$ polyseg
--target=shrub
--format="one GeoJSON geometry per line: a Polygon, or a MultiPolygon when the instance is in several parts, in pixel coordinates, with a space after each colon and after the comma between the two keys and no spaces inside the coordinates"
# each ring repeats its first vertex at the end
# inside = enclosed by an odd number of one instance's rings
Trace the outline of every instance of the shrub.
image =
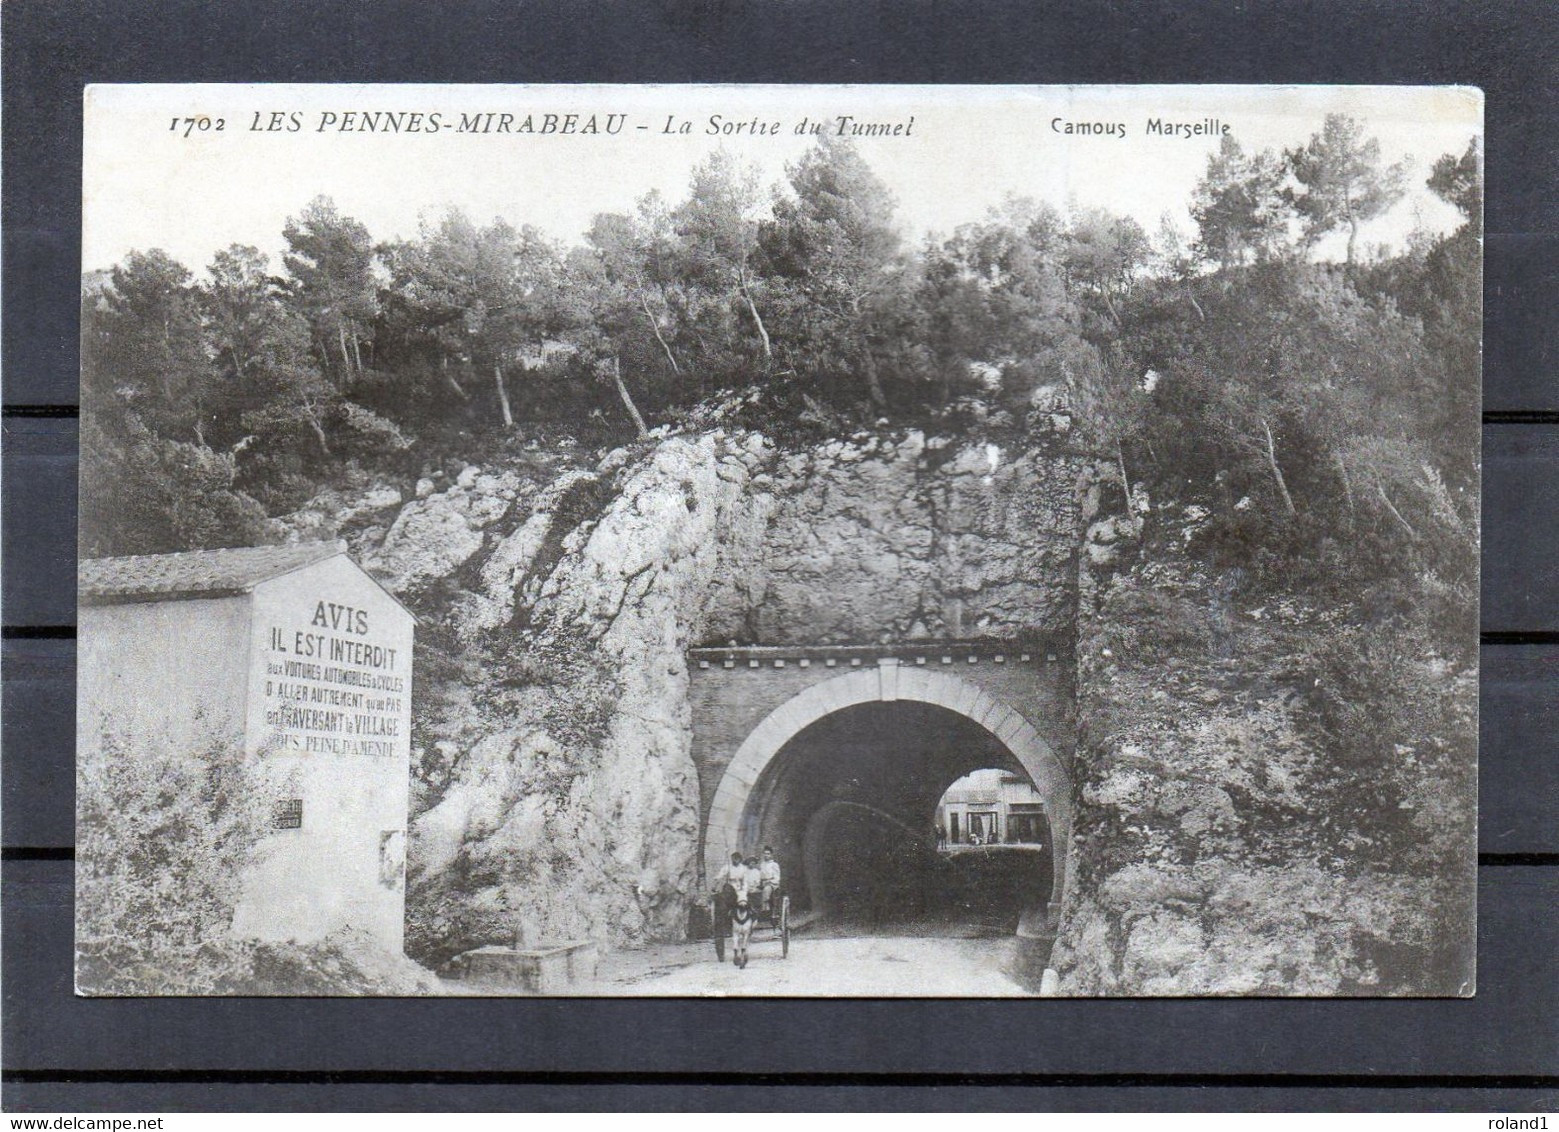
{"type": "Polygon", "coordinates": [[[77,853],[77,985],[86,993],[200,993],[216,950],[226,943],[241,889],[243,869],[266,827],[268,792],[258,788],[252,762],[239,751],[219,744],[194,753],[105,735],[95,750],[83,750],[78,768],[77,853]]]}
{"type": "Polygon", "coordinates": [[[1430,875],[1453,869],[1469,858],[1474,842],[1476,752],[1476,675],[1436,655],[1432,636],[1405,618],[1379,624],[1339,628],[1315,644],[1311,658],[1317,673],[1311,719],[1333,761],[1332,794],[1335,811],[1364,838],[1355,849],[1360,861],[1370,858],[1430,875]]]}

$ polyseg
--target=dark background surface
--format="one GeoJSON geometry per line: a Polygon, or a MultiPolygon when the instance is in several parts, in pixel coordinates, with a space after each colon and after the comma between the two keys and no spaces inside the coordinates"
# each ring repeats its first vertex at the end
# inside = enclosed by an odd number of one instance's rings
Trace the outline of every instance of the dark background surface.
{"type": "Polygon", "coordinates": [[[3,1104],[6,1111],[192,1110],[810,1109],[1447,1110],[1529,1111],[1559,1108],[1559,822],[1559,383],[1554,372],[1559,302],[1559,9],[1547,2],[1399,4],[1391,0],[1007,3],[532,3],[324,0],[228,4],[9,0],[3,11],[3,538],[4,809],[3,1104]],[[1487,94],[1485,460],[1479,990],[1460,1001],[1045,1001],[111,1000],[74,998],[71,978],[75,502],[81,95],[84,83],[132,81],[1456,83],[1481,86],[1487,94]]]}

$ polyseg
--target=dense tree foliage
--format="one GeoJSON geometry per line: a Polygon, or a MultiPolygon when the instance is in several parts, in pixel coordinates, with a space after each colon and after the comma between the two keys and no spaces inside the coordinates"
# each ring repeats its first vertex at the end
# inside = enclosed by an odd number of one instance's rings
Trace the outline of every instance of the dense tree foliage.
{"type": "Polygon", "coordinates": [[[1386,211],[1402,196],[1403,167],[1381,167],[1378,141],[1365,138],[1362,124],[1342,114],[1327,115],[1323,128],[1303,147],[1288,152],[1287,161],[1300,190],[1291,195],[1302,222],[1305,239],[1312,243],[1334,230],[1347,229],[1346,263],[1351,266],[1355,260],[1356,242],[1360,224],[1386,211]]]}
{"type": "Polygon", "coordinates": [[[1196,188],[1191,210],[1199,231],[1198,252],[1225,269],[1253,260],[1266,260],[1281,253],[1288,243],[1288,218],[1291,205],[1283,192],[1286,172],[1283,162],[1269,151],[1247,156],[1232,134],[1222,137],[1218,153],[1209,159],[1206,174],[1196,188]]]}
{"type": "Polygon", "coordinates": [[[1426,185],[1462,212],[1462,227],[1389,254],[1360,252],[1359,225],[1391,208],[1404,193],[1404,169],[1386,166],[1362,122],[1331,115],[1305,146],[1251,154],[1225,138],[1187,203],[1195,232],[1165,222],[1152,238],[1131,218],[1011,198],[984,219],[915,246],[903,237],[890,191],[849,143],[820,140],[766,193],[755,171],[720,151],[695,168],[684,200],[647,195],[629,211],[599,215],[578,247],[560,247],[529,226],[449,212],[403,242],[375,245],[363,226],[320,197],[286,223],[280,275],[254,247],[221,250],[200,279],[159,251],[136,253],[83,288],[83,528],[85,553],[133,553],[264,541],[270,522],[351,466],[401,476],[451,455],[474,459],[551,436],[615,444],[683,420],[716,397],[759,427],[792,436],[883,421],[1020,443],[1063,443],[1109,460],[1127,502],[1183,498],[1211,509],[1206,552],[1259,578],[1267,574],[1331,587],[1354,598],[1403,607],[1426,593],[1445,612],[1475,608],[1481,157],[1475,144],[1435,161],[1426,185]],[[1320,261],[1316,244],[1334,232],[1348,238],[1344,263],[1320,261]]]}

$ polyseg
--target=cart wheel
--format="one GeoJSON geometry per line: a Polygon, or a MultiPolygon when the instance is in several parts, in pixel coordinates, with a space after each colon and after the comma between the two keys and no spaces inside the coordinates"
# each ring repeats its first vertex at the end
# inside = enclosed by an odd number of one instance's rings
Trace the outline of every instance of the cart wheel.
{"type": "Polygon", "coordinates": [[[780,913],[780,932],[782,947],[782,958],[788,958],[788,953],[790,941],[789,908],[790,903],[788,895],[782,898],[780,913]]]}

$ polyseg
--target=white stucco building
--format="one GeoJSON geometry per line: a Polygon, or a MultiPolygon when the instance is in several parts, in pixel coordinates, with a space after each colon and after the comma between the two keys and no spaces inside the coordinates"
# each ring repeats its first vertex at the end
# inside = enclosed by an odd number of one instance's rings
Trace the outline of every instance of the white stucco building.
{"type": "Polygon", "coordinates": [[[947,845],[970,844],[976,835],[983,844],[1043,844],[1048,832],[1048,821],[1043,797],[1026,777],[1009,771],[994,768],[976,771],[952,783],[938,804],[936,823],[947,845]]]}
{"type": "Polygon", "coordinates": [[[219,745],[244,752],[270,796],[270,826],[246,869],[232,931],[240,937],[313,942],[347,926],[362,931],[399,954],[404,940],[405,836],[408,806],[414,616],[349,558],[342,543],[315,543],[90,560],[79,565],[78,757],[83,760],[162,747],[195,755],[219,745]]]}

